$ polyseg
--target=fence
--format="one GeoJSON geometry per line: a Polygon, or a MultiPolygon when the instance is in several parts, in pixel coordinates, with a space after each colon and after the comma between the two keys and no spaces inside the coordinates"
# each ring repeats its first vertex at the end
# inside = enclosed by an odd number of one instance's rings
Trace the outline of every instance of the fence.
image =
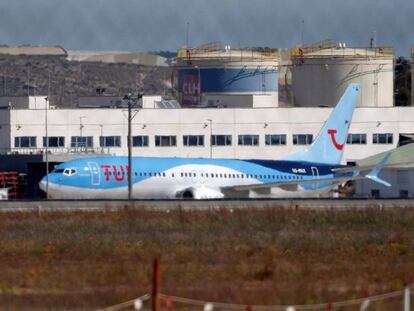
{"type": "Polygon", "coordinates": [[[190,310],[215,311],[224,310],[257,311],[294,311],[317,310],[321,311],[348,310],[370,311],[379,310],[392,310],[386,306],[385,302],[390,300],[397,299],[401,301],[403,311],[410,311],[410,301],[411,295],[410,286],[407,285],[403,290],[395,291],[378,295],[343,301],[314,304],[300,305],[248,305],[206,301],[168,295],[160,293],[160,269],[158,260],[154,260],[153,285],[152,294],[146,294],[135,299],[102,309],[101,311],[112,311],[129,309],[138,310],[149,310],[158,311],[165,310],[169,311],[180,310],[190,310]]]}

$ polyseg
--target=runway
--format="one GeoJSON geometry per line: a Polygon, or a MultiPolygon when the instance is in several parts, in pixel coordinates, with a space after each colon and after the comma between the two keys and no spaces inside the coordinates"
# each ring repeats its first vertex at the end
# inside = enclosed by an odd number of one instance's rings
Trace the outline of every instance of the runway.
{"type": "Polygon", "coordinates": [[[160,211],[168,211],[176,209],[189,210],[195,210],[244,209],[249,208],[258,209],[275,208],[325,210],[334,209],[371,209],[414,208],[414,199],[260,199],[238,200],[233,200],[130,200],[46,200],[24,201],[0,201],[0,212],[13,212],[54,211],[59,212],[82,211],[88,212],[101,211],[116,211],[124,209],[136,209],[160,211]]]}

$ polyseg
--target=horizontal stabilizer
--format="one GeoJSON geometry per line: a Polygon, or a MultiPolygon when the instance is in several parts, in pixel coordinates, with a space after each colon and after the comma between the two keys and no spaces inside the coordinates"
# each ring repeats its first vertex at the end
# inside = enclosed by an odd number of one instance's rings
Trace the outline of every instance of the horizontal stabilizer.
{"type": "Polygon", "coordinates": [[[391,184],[385,181],[378,177],[378,175],[390,157],[392,153],[393,152],[389,152],[366,176],[367,178],[372,180],[376,182],[384,185],[388,187],[392,186],[391,185],[391,184]]]}
{"type": "Polygon", "coordinates": [[[371,180],[378,183],[385,185],[386,187],[390,187],[392,185],[386,181],[382,179],[377,176],[373,175],[371,176],[372,175],[367,175],[366,177],[371,180]]]}
{"type": "MultiPolygon", "coordinates": [[[[334,168],[331,171],[335,173],[343,174],[353,172],[359,172],[370,171],[376,166],[374,165],[369,165],[365,166],[350,166],[346,167],[334,168]]],[[[402,162],[400,163],[394,163],[386,164],[382,167],[385,168],[392,168],[394,167],[399,168],[409,166],[413,166],[414,162],[402,162]]]]}

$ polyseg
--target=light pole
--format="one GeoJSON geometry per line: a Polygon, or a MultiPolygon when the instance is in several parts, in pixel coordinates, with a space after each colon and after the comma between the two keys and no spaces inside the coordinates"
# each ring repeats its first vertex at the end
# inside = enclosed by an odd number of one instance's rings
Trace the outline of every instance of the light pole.
{"type": "Polygon", "coordinates": [[[132,159],[132,121],[134,117],[135,117],[139,110],[136,111],[134,115],[132,115],[132,107],[134,103],[136,107],[139,99],[142,98],[143,94],[138,93],[136,97],[137,98],[132,98],[131,94],[126,94],[123,99],[127,101],[128,103],[128,138],[128,166],[127,170],[128,184],[128,200],[132,200],[132,171],[133,173],[132,164],[133,166],[132,159]]]}
{"type": "Polygon", "coordinates": [[[45,151],[46,171],[46,201],[48,198],[48,193],[49,179],[48,181],[49,169],[48,150],[49,143],[48,136],[48,114],[49,98],[49,94],[48,97],[45,98],[45,136],[46,142],[45,147],[45,151]]]}
{"type": "Polygon", "coordinates": [[[212,157],[212,119],[207,119],[208,123],[209,121],[210,133],[210,160],[212,157]]]}
{"type": "Polygon", "coordinates": [[[82,131],[84,126],[82,122],[83,119],[87,117],[85,116],[80,116],[79,118],[80,122],[79,120],[80,135],[81,141],[82,139],[82,131]]]}
{"type": "Polygon", "coordinates": [[[78,147],[81,148],[78,150],[82,151],[82,147],[85,145],[83,141],[83,135],[82,137],[83,128],[84,126],[82,122],[83,118],[86,118],[86,116],[80,116],[79,119],[80,120],[79,123],[80,134],[78,147]]]}

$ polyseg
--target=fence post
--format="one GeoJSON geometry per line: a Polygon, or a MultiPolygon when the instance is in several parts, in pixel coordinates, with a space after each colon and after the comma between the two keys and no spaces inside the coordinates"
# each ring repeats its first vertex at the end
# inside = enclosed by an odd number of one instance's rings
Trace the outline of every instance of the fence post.
{"type": "Polygon", "coordinates": [[[152,311],[159,311],[160,309],[160,301],[159,297],[160,291],[160,269],[159,260],[155,259],[153,263],[153,278],[152,297],[152,311]]]}
{"type": "Polygon", "coordinates": [[[402,310],[406,311],[410,311],[410,286],[407,285],[404,290],[404,309],[402,310]]]}

